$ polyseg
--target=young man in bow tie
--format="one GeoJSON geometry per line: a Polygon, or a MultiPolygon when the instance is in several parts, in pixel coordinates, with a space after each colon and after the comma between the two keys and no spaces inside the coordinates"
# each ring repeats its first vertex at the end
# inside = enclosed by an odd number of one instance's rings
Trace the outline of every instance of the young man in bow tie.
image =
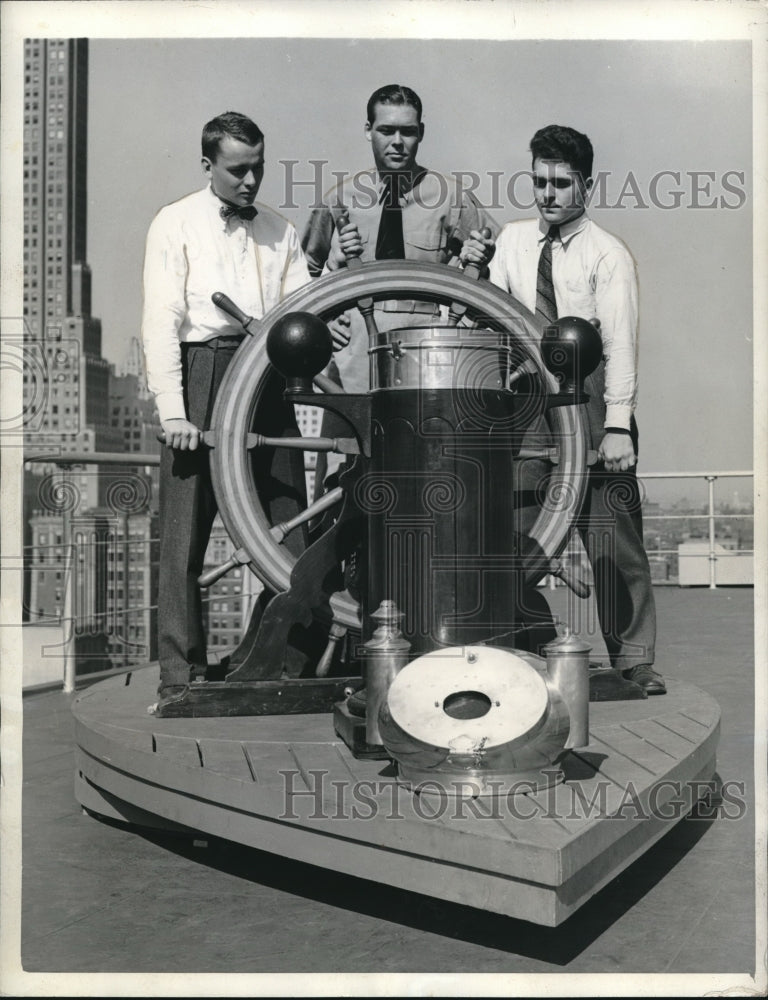
{"type": "MultiPolygon", "coordinates": [[[[244,336],[242,328],[211,302],[212,292],[223,291],[247,314],[258,319],[290,293],[310,280],[307,266],[295,229],[275,211],[255,201],[264,173],[264,137],[258,126],[243,114],[228,112],[209,121],[202,131],[202,169],[209,182],[205,188],[162,208],[151,224],[146,241],[142,334],[149,387],[155,397],[166,444],[160,460],[160,568],[158,616],[161,700],[180,694],[193,676],[205,673],[207,662],[200,592],[197,584],[217,507],[212,488],[206,449],[201,446],[201,431],[209,428],[216,395],[227,367],[244,336]]],[[[287,419],[280,397],[272,408],[278,421],[287,419]]]]}
{"type": "Polygon", "coordinates": [[[598,614],[612,665],[649,694],[665,694],[664,678],[651,668],[655,657],[656,615],[649,566],[643,543],[641,503],[636,476],[638,434],[634,416],[637,393],[637,342],[638,292],[634,261],[622,242],[595,224],[586,213],[586,200],[592,185],[593,148],[588,137],[571,128],[553,125],[537,131],[531,142],[533,187],[539,218],[507,224],[495,244],[475,231],[462,249],[462,261],[490,265],[490,280],[516,297],[546,324],[562,316],[577,316],[597,323],[603,342],[603,361],[584,384],[590,399],[587,409],[592,448],[598,453],[598,464],[591,470],[587,498],[579,526],[593,570],[598,614]]]}

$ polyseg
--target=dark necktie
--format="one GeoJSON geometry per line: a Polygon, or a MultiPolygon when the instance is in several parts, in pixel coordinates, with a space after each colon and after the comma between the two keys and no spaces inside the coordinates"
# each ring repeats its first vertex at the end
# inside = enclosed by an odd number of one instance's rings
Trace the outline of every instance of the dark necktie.
{"type": "Polygon", "coordinates": [[[397,175],[385,175],[383,179],[384,187],[382,194],[382,210],[376,245],[375,258],[380,260],[405,259],[403,231],[402,211],[399,201],[399,188],[397,175]]]}
{"type": "Polygon", "coordinates": [[[258,213],[256,208],[252,205],[240,207],[235,206],[228,203],[223,203],[219,210],[221,218],[226,220],[233,216],[237,216],[241,219],[249,221],[253,219],[258,213]]]}
{"type": "Polygon", "coordinates": [[[560,226],[554,225],[549,228],[540,254],[537,277],[536,313],[540,316],[549,324],[553,323],[557,318],[557,309],[555,293],[552,277],[552,246],[555,239],[559,237],[560,226]]]}

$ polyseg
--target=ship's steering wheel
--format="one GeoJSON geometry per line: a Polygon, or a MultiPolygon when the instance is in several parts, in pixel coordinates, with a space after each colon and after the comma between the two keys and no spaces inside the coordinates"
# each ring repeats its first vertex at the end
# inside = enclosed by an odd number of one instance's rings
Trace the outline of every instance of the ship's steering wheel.
{"type": "MultiPolygon", "coordinates": [[[[277,374],[267,355],[267,333],[283,318],[294,312],[310,313],[327,322],[345,310],[360,307],[370,331],[375,330],[374,303],[384,300],[422,300],[449,307],[449,323],[473,322],[495,336],[502,335],[511,348],[515,369],[544,397],[552,392],[555,381],[542,362],[543,323],[512,297],[486,281],[477,280],[455,268],[403,261],[365,264],[333,273],[294,292],[259,321],[244,317],[250,335],[239,348],[218,393],[213,416],[211,470],[221,518],[237,550],[230,565],[247,563],[268,589],[285,592],[297,557],[281,542],[283,532],[270,522],[256,487],[249,450],[269,399],[274,403],[277,374]]],[[[558,405],[548,409],[548,421],[558,448],[547,450],[552,466],[540,508],[522,554],[525,584],[533,585],[549,573],[568,576],[559,559],[584,499],[588,453],[583,408],[578,405],[558,405]]],[[[359,605],[345,592],[331,598],[334,620],[346,628],[360,627],[359,605]]],[[[546,353],[551,371],[568,368],[568,350],[555,342],[546,353]]],[[[580,366],[584,375],[590,370],[582,356],[580,366]]],[[[569,375],[560,373],[561,393],[569,375]]]]}

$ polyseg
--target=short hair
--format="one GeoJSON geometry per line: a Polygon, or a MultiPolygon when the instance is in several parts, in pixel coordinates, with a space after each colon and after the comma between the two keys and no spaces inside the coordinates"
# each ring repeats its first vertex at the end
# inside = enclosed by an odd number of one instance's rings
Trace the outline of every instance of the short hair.
{"type": "Polygon", "coordinates": [[[557,125],[549,125],[537,131],[531,140],[530,147],[532,159],[557,160],[568,163],[572,169],[576,170],[585,181],[591,177],[593,164],[593,147],[587,136],[571,128],[557,125]]]}
{"type": "Polygon", "coordinates": [[[390,84],[377,89],[371,96],[367,104],[367,122],[372,123],[375,118],[375,104],[395,104],[412,106],[416,111],[420,123],[422,115],[422,103],[418,95],[411,88],[397,84],[390,84]]]}
{"type": "Polygon", "coordinates": [[[202,155],[215,163],[218,154],[220,142],[226,135],[249,145],[255,146],[264,141],[264,136],[258,125],[246,116],[236,112],[228,111],[212,119],[203,127],[202,136],[202,155]]]}

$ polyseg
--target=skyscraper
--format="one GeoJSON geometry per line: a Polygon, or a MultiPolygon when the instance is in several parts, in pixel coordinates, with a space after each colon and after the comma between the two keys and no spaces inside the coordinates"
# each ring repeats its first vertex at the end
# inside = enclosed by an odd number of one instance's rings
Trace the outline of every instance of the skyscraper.
{"type": "MultiPolygon", "coordinates": [[[[91,273],[86,259],[87,193],[88,42],[84,39],[29,39],[25,40],[24,122],[24,306],[26,366],[24,372],[25,454],[109,451],[122,451],[123,433],[111,427],[109,407],[109,364],[101,355],[101,323],[91,315],[91,273]]],[[[108,484],[95,465],[83,465],[64,477],[53,467],[30,463],[25,474],[24,492],[26,512],[25,543],[33,543],[30,519],[39,513],[51,519],[50,532],[66,538],[74,516],[105,503],[108,484]]],[[[42,593],[42,580],[32,580],[35,563],[26,559],[25,606],[42,593]]],[[[33,615],[40,605],[35,600],[33,615]]]]}
{"type": "MultiPolygon", "coordinates": [[[[26,439],[28,449],[70,451],[121,450],[121,434],[111,428],[109,416],[109,364],[101,355],[101,322],[91,315],[91,273],[86,258],[87,206],[87,165],[88,43],[87,39],[27,39],[25,43],[24,136],[24,312],[26,340],[34,347],[36,364],[24,373],[27,402],[35,401],[38,410],[28,420],[26,439]],[[43,386],[31,384],[42,379],[43,386]]],[[[80,489],[84,507],[99,503],[97,475],[81,475],[80,489]]]]}

